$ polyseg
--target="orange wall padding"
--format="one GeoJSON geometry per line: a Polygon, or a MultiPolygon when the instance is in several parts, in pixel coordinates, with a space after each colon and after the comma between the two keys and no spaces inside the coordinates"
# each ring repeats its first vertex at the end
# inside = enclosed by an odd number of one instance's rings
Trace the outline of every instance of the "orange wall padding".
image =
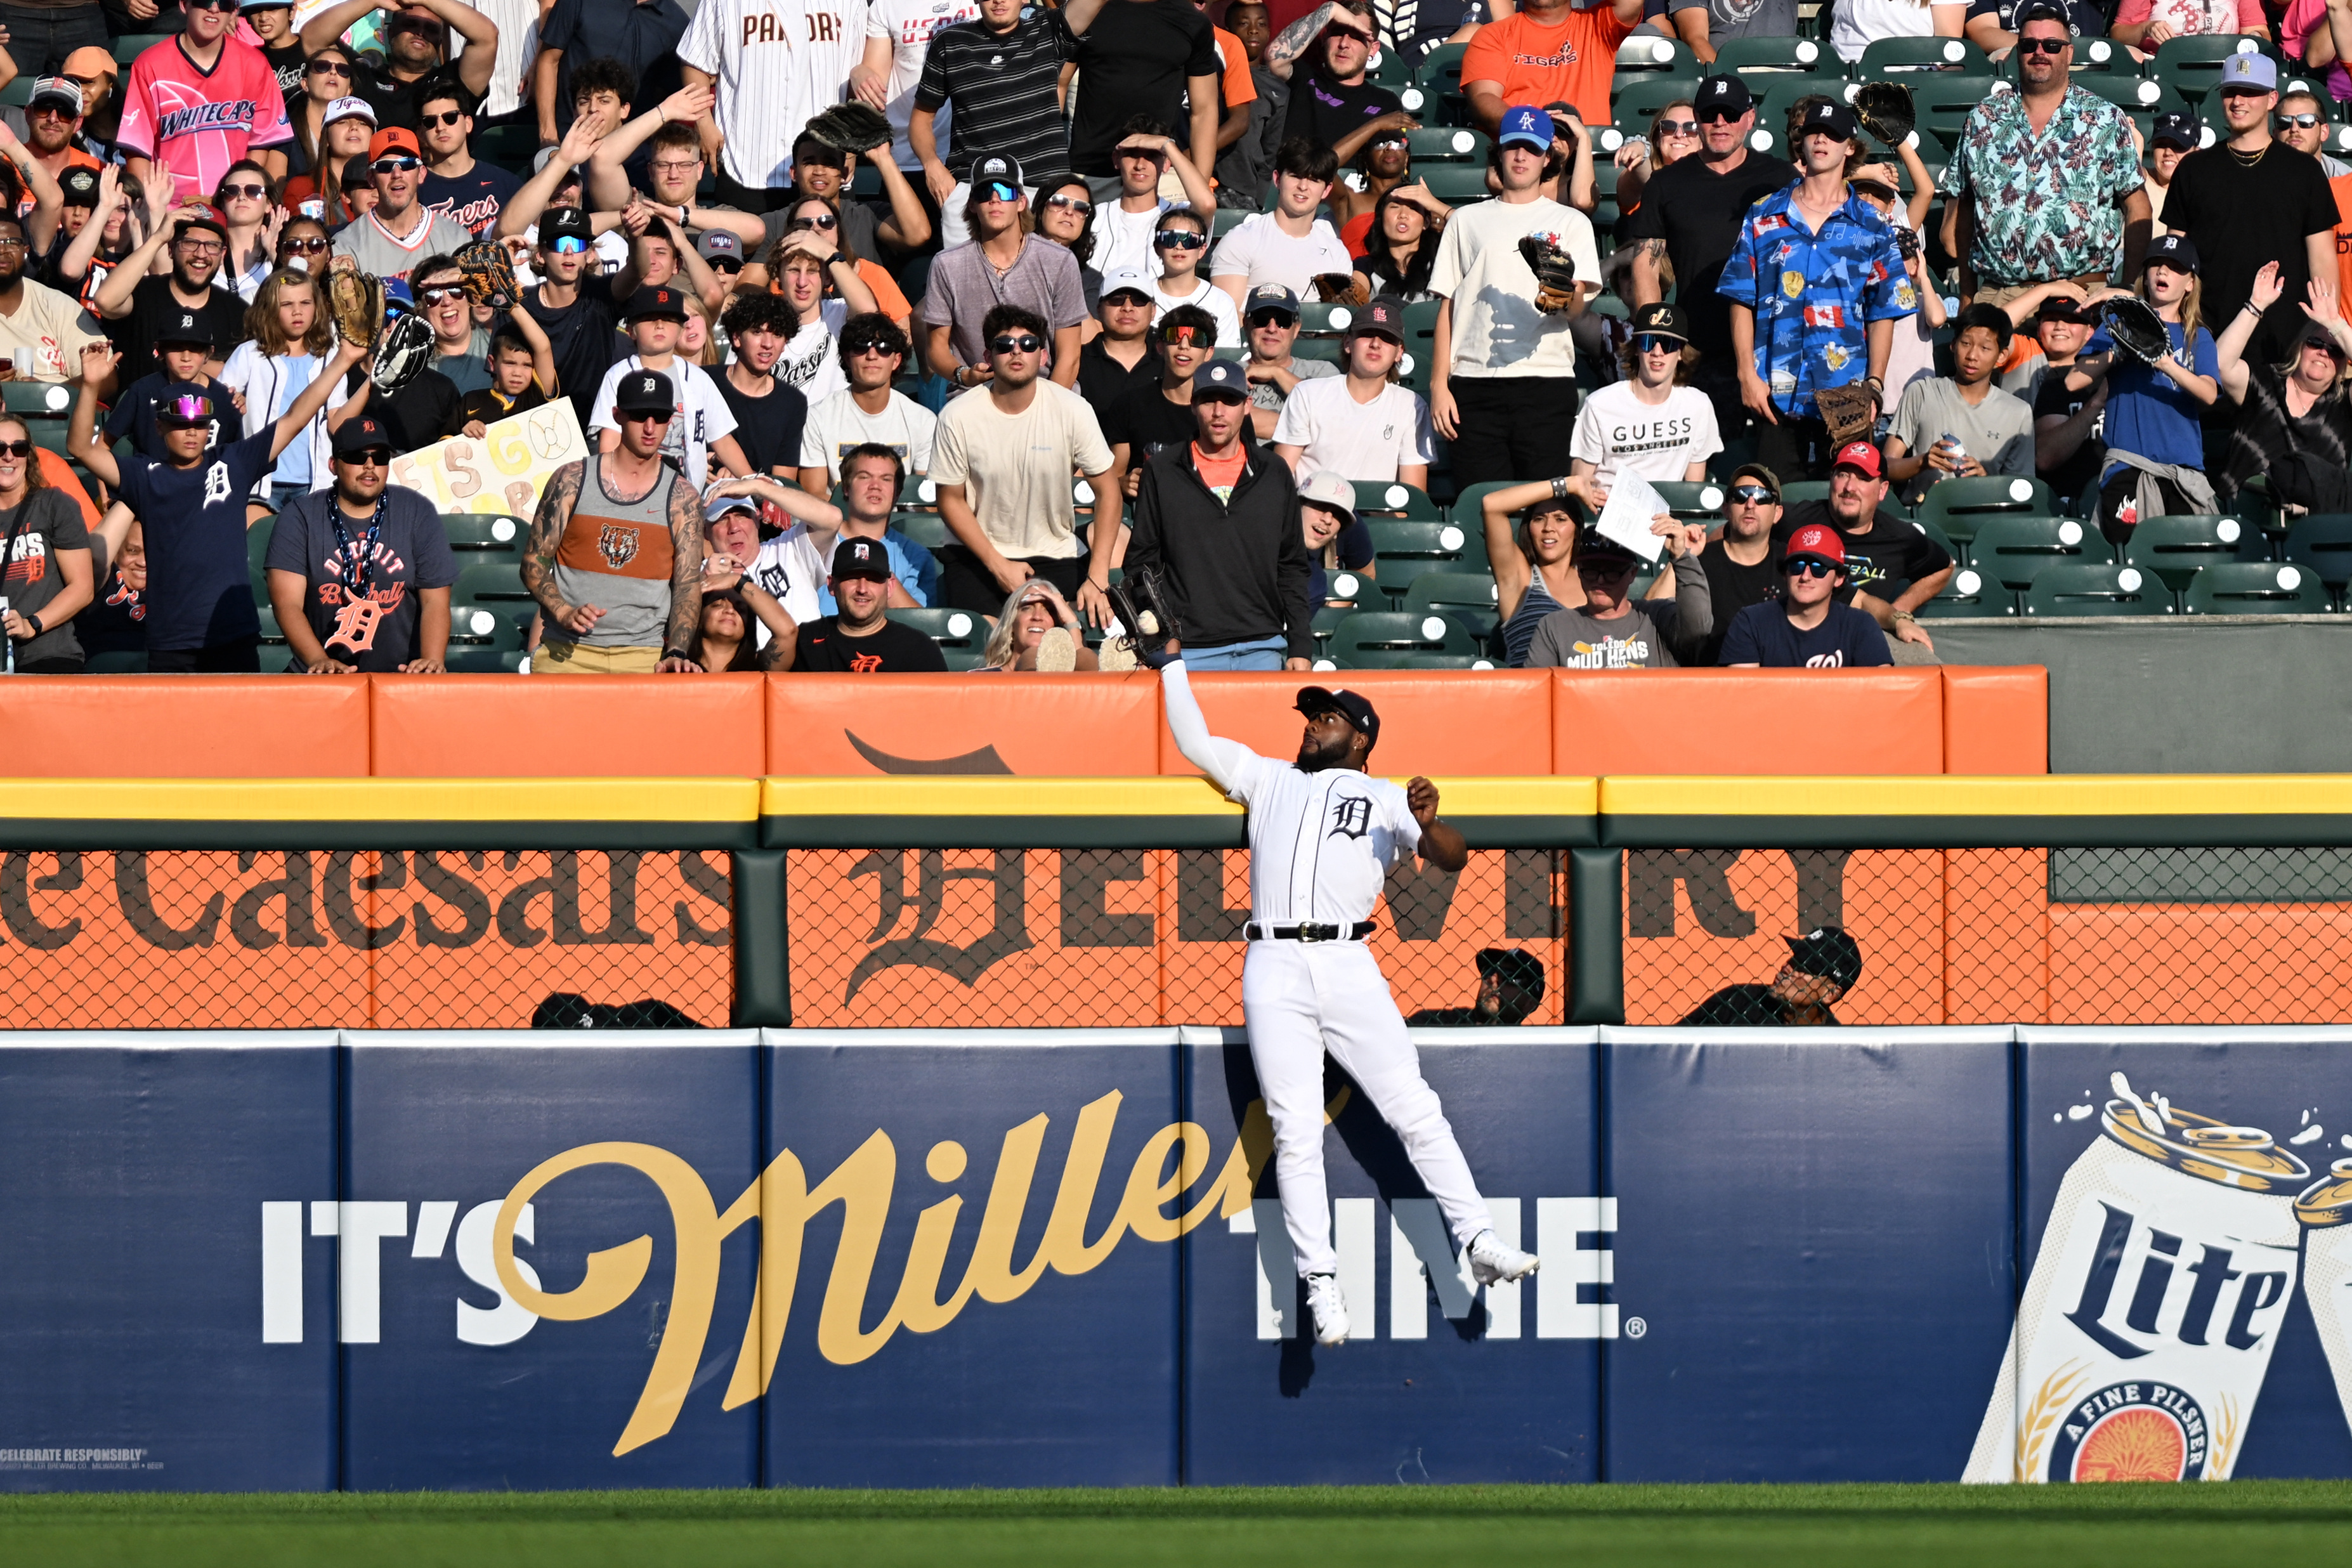
{"type": "MultiPolygon", "coordinates": [[[[1382,722],[1371,770],[1382,775],[1520,776],[1550,773],[1551,705],[1547,692],[1550,673],[1528,670],[1483,672],[1469,678],[1449,673],[1394,670],[1194,675],[1190,682],[1213,733],[1234,740],[1266,756],[1286,759],[1296,756],[1305,724],[1296,707],[1297,692],[1310,684],[1355,690],[1371,701],[1382,722]]],[[[1172,775],[1196,775],[1161,726],[1158,772],[1172,775]]]]}
{"type": "Polygon", "coordinates": [[[1947,667],[1942,669],[1944,718],[1944,772],[1950,774],[2011,776],[2045,773],[2048,770],[2048,669],[2043,666],[2008,667],[1947,667]]]}
{"type": "Polygon", "coordinates": [[[1148,672],[1076,679],[963,674],[869,676],[788,674],[768,677],[766,773],[790,776],[848,776],[930,773],[1081,776],[1149,776],[1159,771],[1157,733],[1160,727],[1157,675],[1148,672]]]}
{"type": "Polygon", "coordinates": [[[388,777],[757,776],[765,762],[762,676],[750,675],[538,677],[509,680],[481,677],[372,676],[374,773],[388,777]]]}
{"type": "Polygon", "coordinates": [[[1942,672],[1934,667],[1825,672],[1806,670],[1559,671],[1553,689],[1552,773],[1563,775],[1932,775],[1945,771],[1942,672]]]}
{"type": "Polygon", "coordinates": [[[0,679],[0,735],[6,738],[0,771],[16,777],[365,777],[370,772],[369,690],[365,678],[318,679],[184,675],[0,679]]]}

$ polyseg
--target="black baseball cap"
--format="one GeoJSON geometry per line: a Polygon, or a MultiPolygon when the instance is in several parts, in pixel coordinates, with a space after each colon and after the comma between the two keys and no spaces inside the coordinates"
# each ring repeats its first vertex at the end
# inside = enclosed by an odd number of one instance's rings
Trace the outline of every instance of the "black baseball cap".
{"type": "Polygon", "coordinates": [[[183,309],[173,312],[154,332],[152,341],[157,347],[174,344],[209,348],[215,346],[217,336],[200,312],[183,309]]]}
{"type": "Polygon", "coordinates": [[[1349,720],[1351,725],[1371,743],[1377,743],[1381,721],[1372,706],[1364,697],[1349,689],[1308,687],[1299,689],[1295,706],[1297,710],[1310,718],[1324,712],[1337,711],[1349,720]]]}
{"type": "Polygon", "coordinates": [[[331,453],[338,458],[349,458],[372,449],[392,450],[393,443],[387,428],[375,417],[363,416],[347,420],[334,431],[331,440],[331,453]]]}
{"type": "Polygon", "coordinates": [[[1844,988],[1851,988],[1863,973],[1864,962],[1859,945],[1850,934],[1840,927],[1820,927],[1801,936],[1785,938],[1791,950],[1790,964],[1800,973],[1831,980],[1844,988]]]}
{"type": "Polygon", "coordinates": [[[2019,6],[2013,19],[2014,25],[2021,35],[2024,25],[2037,21],[2054,22],[2067,28],[2071,37],[2074,30],[2072,19],[2065,8],[2048,0],[2028,0],[2027,4],[2019,6]]]}
{"type": "Polygon", "coordinates": [[[1856,136],[1857,123],[1853,110],[1847,105],[1832,100],[1826,100],[1811,106],[1799,129],[1799,140],[1815,133],[1825,133],[1842,141],[1851,141],[1856,136]]]}
{"type": "Polygon", "coordinates": [[[1571,554],[1571,562],[1595,561],[1609,559],[1639,563],[1642,558],[1627,545],[1599,531],[1596,527],[1586,525],[1579,527],[1571,554]]]}
{"type": "Polygon", "coordinates": [[[568,237],[579,238],[593,244],[594,237],[593,222],[588,212],[579,207],[562,206],[550,209],[543,214],[538,227],[538,243],[542,247],[551,246],[557,238],[568,237]]]}
{"type": "Polygon", "coordinates": [[[2173,230],[2150,241],[2143,264],[2162,263],[2174,269],[2194,275],[2200,271],[2200,258],[2195,246],[2186,235],[2173,230]]]}
{"type": "Polygon", "coordinates": [[[1538,956],[1521,948],[1506,949],[1490,947],[1480,950],[1475,958],[1477,970],[1482,976],[1490,974],[1532,999],[1540,999],[1545,993],[1546,984],[1542,962],[1538,956]]]}
{"type": "Polygon", "coordinates": [[[2095,314],[2074,299],[2063,295],[2053,295],[2044,299],[2037,308],[2037,321],[2090,324],[2095,321],[2095,314]]]}
{"type": "Polygon", "coordinates": [[[660,371],[639,370],[625,374],[619,378],[614,399],[615,408],[624,413],[673,412],[677,405],[675,388],[669,377],[660,371]]]}
{"type": "Polygon", "coordinates": [[[983,186],[1002,186],[1011,194],[1008,199],[1019,199],[1026,184],[1019,160],[1010,154],[993,153],[975,157],[970,166],[968,180],[971,200],[984,200],[983,186]]]}
{"type": "Polygon", "coordinates": [[[1636,336],[1650,334],[1668,336],[1688,343],[1688,331],[1684,316],[1673,303],[1658,301],[1638,307],[1633,313],[1630,324],[1632,333],[1636,336]]]}
{"type": "Polygon", "coordinates": [[[2194,114],[2185,110],[2171,110],[2156,115],[2148,139],[2151,144],[2169,143],[2186,151],[2194,151],[2200,146],[2202,140],[2201,124],[2194,114]]]}
{"type": "Polygon", "coordinates": [[[1356,312],[1343,333],[1343,341],[1364,335],[1383,336],[1402,345],[1404,342],[1405,302],[1396,296],[1381,296],[1373,300],[1356,312]]]}
{"type": "Polygon", "coordinates": [[[174,238],[184,236],[191,229],[209,229],[226,242],[228,237],[226,220],[207,205],[202,211],[175,220],[174,238]]]}
{"type": "Polygon", "coordinates": [[[624,317],[625,322],[652,317],[683,321],[687,315],[683,296],[678,289],[666,286],[646,285],[639,288],[633,295],[624,317]]]}
{"type": "Polygon", "coordinates": [[[98,203],[100,188],[99,172],[87,166],[77,165],[69,168],[58,178],[63,194],[63,205],[71,207],[94,208],[98,203]]]}
{"type": "Polygon", "coordinates": [[[831,576],[835,580],[862,577],[885,582],[893,575],[885,546],[880,541],[858,537],[842,540],[836,548],[831,565],[831,576]]]}
{"type": "Polygon", "coordinates": [[[1781,499],[1782,488],[1777,475],[1770,468],[1759,463],[1750,462],[1740,465],[1733,473],[1731,482],[1735,487],[1741,479],[1755,479],[1769,489],[1776,503],[1781,499]]]}
{"type": "Polygon", "coordinates": [[[1704,121],[1712,110],[1736,120],[1754,108],[1754,96],[1742,78],[1735,73],[1720,73],[1705,78],[1694,95],[1695,117],[1704,121]]]}

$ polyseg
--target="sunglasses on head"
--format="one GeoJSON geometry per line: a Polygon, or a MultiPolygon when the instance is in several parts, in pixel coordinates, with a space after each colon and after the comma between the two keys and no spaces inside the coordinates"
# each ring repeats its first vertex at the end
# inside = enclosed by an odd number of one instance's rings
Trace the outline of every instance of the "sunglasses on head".
{"type": "Polygon", "coordinates": [[[421,161],[414,156],[400,155],[377,159],[368,165],[373,173],[383,174],[414,171],[421,167],[421,161]]]}
{"type": "Polygon", "coordinates": [[[1636,353],[1643,354],[1655,353],[1678,354],[1685,345],[1682,340],[1662,333],[1643,333],[1635,336],[1633,341],[1636,353]]]}
{"type": "Polygon", "coordinates": [[[1655,127],[1656,132],[1663,136],[1689,136],[1697,134],[1699,122],[1694,119],[1685,121],[1665,120],[1659,121],[1655,127]]]}
{"type": "Polygon", "coordinates": [[[0,457],[22,459],[27,458],[34,449],[34,443],[26,439],[0,440],[0,457]]]}
{"type": "Polygon", "coordinates": [[[352,67],[345,61],[329,58],[318,58],[307,62],[304,68],[304,75],[320,76],[331,75],[348,78],[352,73],[352,67]]]}
{"type": "Polygon", "coordinates": [[[992,352],[998,354],[1019,353],[1026,354],[1039,352],[1043,346],[1043,341],[1030,332],[999,334],[991,342],[992,352]]]}
{"type": "Polygon", "coordinates": [[[2021,56],[2041,54],[2055,56],[2072,47],[2072,38],[2021,38],[2016,47],[2017,52],[2021,56]]]}
{"type": "Polygon", "coordinates": [[[1732,487],[1729,491],[1730,497],[1737,504],[1769,504],[1776,501],[1778,498],[1767,487],[1750,484],[1732,487]]]}
{"type": "Polygon", "coordinates": [[[2280,128],[2311,129],[2324,123],[2323,118],[2315,113],[2305,112],[2294,114],[2280,114],[2277,122],[2280,128]]]}
{"type": "Polygon", "coordinates": [[[1090,201],[1071,195],[1056,195],[1046,199],[1045,205],[1071,212],[1082,217],[1090,217],[1095,208],[1090,201]]]}
{"type": "Polygon", "coordinates": [[[1837,574],[1839,568],[1827,561],[1808,557],[1784,561],[1781,570],[1785,575],[1795,577],[1816,577],[1828,578],[1837,574]]]}
{"type": "Polygon", "coordinates": [[[835,216],[830,213],[822,213],[817,215],[795,217],[788,222],[788,233],[812,230],[831,231],[836,228],[839,221],[835,216]]]}
{"type": "Polygon", "coordinates": [[[437,113],[424,113],[419,116],[420,127],[433,126],[452,127],[467,117],[464,111],[456,110],[437,113]]]}
{"type": "Polygon", "coordinates": [[[1159,248],[1199,249],[1208,244],[1204,236],[1186,230],[1166,230],[1155,234],[1153,243],[1159,248]]]}

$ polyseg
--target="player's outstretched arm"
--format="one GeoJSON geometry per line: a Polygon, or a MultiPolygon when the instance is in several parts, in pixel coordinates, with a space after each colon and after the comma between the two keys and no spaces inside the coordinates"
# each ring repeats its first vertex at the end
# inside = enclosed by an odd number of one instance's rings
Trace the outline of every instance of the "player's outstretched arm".
{"type": "Polygon", "coordinates": [[[1459,831],[1436,816],[1440,792],[1427,777],[1416,776],[1407,784],[1408,806],[1421,828],[1420,858],[1445,871],[1458,873],[1467,866],[1468,845],[1459,831]]]}
{"type": "Polygon", "coordinates": [[[1171,731],[1181,754],[1230,796],[1252,753],[1239,742],[1213,736],[1192,692],[1177,639],[1170,637],[1166,652],[1176,657],[1160,670],[1164,703],[1171,731]]]}

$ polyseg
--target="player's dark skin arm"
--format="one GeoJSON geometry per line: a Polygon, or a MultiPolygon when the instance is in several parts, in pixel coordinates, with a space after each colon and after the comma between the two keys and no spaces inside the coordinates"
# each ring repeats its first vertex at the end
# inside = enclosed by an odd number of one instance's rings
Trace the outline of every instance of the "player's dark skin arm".
{"type": "Polygon", "coordinates": [[[1467,843],[1458,830],[1436,816],[1440,792],[1427,777],[1416,776],[1407,785],[1408,805],[1422,829],[1420,858],[1445,871],[1458,873],[1466,868],[1468,858],[1467,843]]]}

